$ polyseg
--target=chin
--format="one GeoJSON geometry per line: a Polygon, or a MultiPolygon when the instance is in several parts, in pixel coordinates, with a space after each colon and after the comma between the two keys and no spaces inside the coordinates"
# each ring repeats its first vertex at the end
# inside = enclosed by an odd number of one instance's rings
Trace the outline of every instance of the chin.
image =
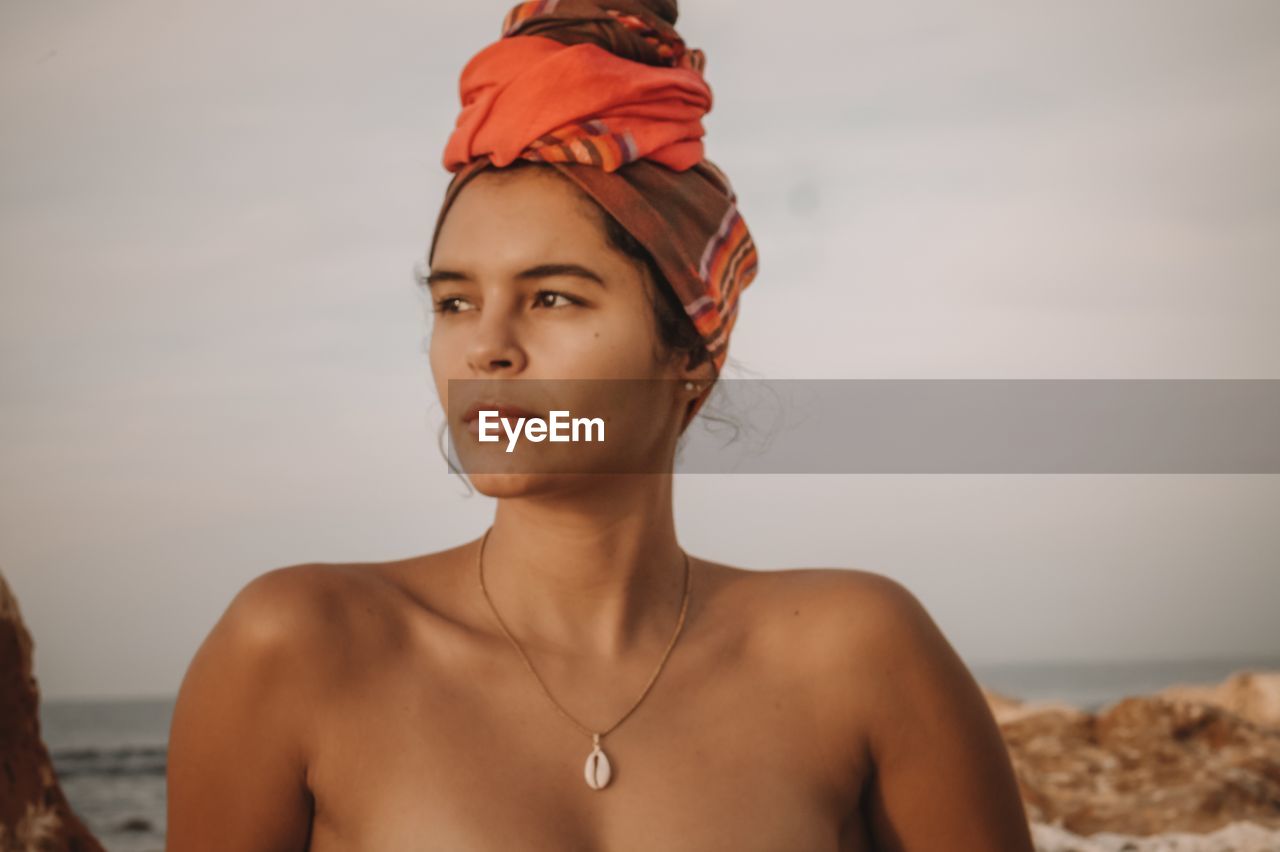
{"type": "Polygon", "coordinates": [[[498,499],[529,497],[576,490],[600,481],[600,475],[577,473],[524,473],[491,472],[487,473],[467,473],[467,479],[478,492],[486,496],[498,499]]]}
{"type": "Polygon", "coordinates": [[[468,473],[467,478],[473,487],[480,493],[493,498],[505,498],[526,496],[546,492],[548,475],[533,473],[468,473]]]}
{"type": "Polygon", "coordinates": [[[458,466],[476,490],[488,497],[505,498],[582,494],[616,488],[619,484],[632,482],[636,476],[653,476],[652,465],[643,460],[645,453],[638,451],[620,454],[617,448],[559,445],[553,448],[542,445],[521,445],[510,455],[496,445],[481,446],[473,441],[455,447],[458,466]]]}

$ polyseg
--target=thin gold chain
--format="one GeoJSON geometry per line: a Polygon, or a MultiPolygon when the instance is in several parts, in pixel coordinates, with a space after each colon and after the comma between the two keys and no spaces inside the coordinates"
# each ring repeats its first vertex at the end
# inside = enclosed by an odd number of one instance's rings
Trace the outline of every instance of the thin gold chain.
{"type": "Polygon", "coordinates": [[[603,737],[616,728],[631,715],[648,694],[664,666],[682,630],[685,620],[690,595],[691,577],[691,564],[687,552],[684,553],[685,563],[685,580],[683,598],[678,621],[673,635],[657,667],[639,697],[628,711],[609,728],[600,732],[594,732],[574,718],[552,695],[534,668],[529,658],[509,630],[494,606],[484,582],[483,559],[484,547],[492,527],[485,532],[479,545],[477,563],[481,589],[487,602],[500,627],[518,653],[546,696],[561,714],[588,736],[603,737]]]}

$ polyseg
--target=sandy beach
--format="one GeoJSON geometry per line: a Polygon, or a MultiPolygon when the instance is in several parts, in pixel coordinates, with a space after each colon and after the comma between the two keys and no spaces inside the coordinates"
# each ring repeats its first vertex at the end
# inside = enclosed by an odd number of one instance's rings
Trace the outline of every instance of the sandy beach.
{"type": "Polygon", "coordinates": [[[1228,825],[1216,831],[1205,834],[1195,834],[1178,832],[1153,835],[1145,837],[1104,832],[1085,838],[1054,826],[1033,823],[1032,828],[1037,852],[1277,852],[1280,848],[1280,830],[1268,829],[1253,823],[1241,822],[1228,825]]]}

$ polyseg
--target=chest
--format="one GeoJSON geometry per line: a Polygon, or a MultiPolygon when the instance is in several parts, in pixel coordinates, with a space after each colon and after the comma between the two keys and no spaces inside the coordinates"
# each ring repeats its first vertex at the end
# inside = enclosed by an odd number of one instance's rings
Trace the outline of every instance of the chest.
{"type": "MultiPolygon", "coordinates": [[[[637,710],[600,741],[613,769],[610,782],[600,791],[589,788],[583,774],[593,740],[558,712],[524,668],[472,659],[469,666],[405,660],[340,695],[326,712],[309,782],[316,802],[311,851],[404,849],[419,852],[482,852],[511,849],[598,852],[663,849],[667,852],[827,850],[845,852],[867,848],[854,807],[866,773],[850,733],[857,725],[823,702],[821,687],[797,669],[774,668],[739,654],[720,655],[713,663],[692,654],[673,659],[637,710]]],[[[549,681],[554,696],[579,719],[616,719],[631,706],[645,678],[610,678],[599,672],[582,676],[583,685],[549,681]]]]}
{"type": "Polygon", "coordinates": [[[410,751],[380,766],[381,781],[346,799],[325,797],[312,850],[438,850],[452,852],[499,850],[622,852],[660,849],[681,852],[733,849],[743,852],[789,852],[793,850],[840,850],[841,817],[801,773],[772,771],[729,760],[708,760],[706,753],[673,754],[658,748],[613,747],[615,775],[607,787],[592,791],[583,780],[582,766],[587,749],[573,742],[560,756],[544,755],[538,760],[503,755],[500,761],[469,755],[431,762],[410,751]]]}

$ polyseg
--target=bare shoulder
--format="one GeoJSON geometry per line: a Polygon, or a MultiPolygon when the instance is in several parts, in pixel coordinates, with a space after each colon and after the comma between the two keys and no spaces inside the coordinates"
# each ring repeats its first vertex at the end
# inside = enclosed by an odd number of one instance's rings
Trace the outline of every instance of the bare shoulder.
{"type": "Polygon", "coordinates": [[[377,598],[379,591],[375,573],[361,566],[331,563],[306,563],[273,569],[257,576],[240,589],[228,606],[217,628],[233,632],[243,641],[284,650],[307,651],[326,637],[340,635],[356,613],[377,598]]]}
{"type": "Polygon", "coordinates": [[[892,719],[902,703],[930,690],[923,682],[970,698],[977,690],[967,669],[921,600],[904,584],[884,574],[856,568],[800,568],[759,571],[716,566],[725,601],[724,611],[747,617],[752,629],[766,646],[781,650],[791,661],[804,661],[823,684],[829,699],[858,709],[860,719],[868,723],[876,717],[892,719]],[[914,696],[909,687],[919,687],[914,696]]]}
{"type": "Polygon", "coordinates": [[[274,569],[256,577],[241,589],[223,616],[242,632],[264,644],[278,643],[282,652],[309,656],[324,655],[323,667],[316,669],[349,690],[352,683],[371,674],[370,660],[390,665],[416,640],[428,635],[439,641],[456,626],[466,623],[468,586],[467,561],[469,543],[445,550],[401,559],[375,562],[309,563],[274,569]]]}
{"type": "Polygon", "coordinates": [[[977,681],[920,599],[903,584],[885,575],[859,569],[795,569],[762,573],[750,580],[775,614],[774,623],[806,613],[806,649],[822,668],[825,696],[842,707],[856,708],[849,717],[861,728],[873,769],[865,806],[878,848],[1000,849],[1031,852],[1031,843],[1013,769],[999,730],[977,681]],[[968,838],[965,847],[953,845],[956,837],[968,838]]]}
{"type": "Polygon", "coordinates": [[[373,632],[394,630],[386,586],[374,572],[357,565],[307,563],[272,569],[253,578],[238,590],[200,644],[183,678],[175,711],[175,728],[180,732],[201,730],[210,718],[231,714],[235,705],[269,707],[288,736],[280,739],[290,744],[290,760],[300,760],[306,748],[305,732],[297,726],[298,720],[315,718],[314,708],[360,669],[362,639],[373,632]]]}
{"type": "Polygon", "coordinates": [[[345,658],[339,646],[352,610],[357,609],[367,581],[335,566],[299,565],[267,571],[240,588],[198,648],[183,678],[171,721],[167,765],[168,848],[186,850],[303,848],[313,807],[307,777],[318,736],[316,708],[332,693],[335,667],[345,658]]]}
{"type": "Polygon", "coordinates": [[[282,695],[298,696],[300,700],[310,699],[351,674],[344,669],[358,664],[356,652],[364,640],[395,629],[393,594],[376,572],[363,565],[331,563],[305,563],[272,569],[251,579],[234,596],[198,650],[192,668],[234,670],[272,683],[282,695]]]}
{"type": "Polygon", "coordinates": [[[918,597],[904,584],[884,574],[860,569],[813,568],[794,571],[796,584],[804,589],[816,610],[830,619],[832,627],[843,627],[851,632],[849,637],[867,645],[865,649],[878,655],[893,647],[905,653],[939,653],[938,641],[943,635],[918,597]]]}
{"type": "Polygon", "coordinates": [[[882,574],[864,570],[811,568],[761,572],[749,579],[732,573],[770,615],[761,624],[799,623],[803,626],[773,633],[779,636],[803,637],[804,648],[790,648],[805,653],[821,667],[824,698],[849,711],[850,724],[860,727],[872,766],[865,807],[878,849],[1033,850],[1013,769],[999,729],[973,675],[919,598],[903,584],[882,574]]]}
{"type": "MultiPolygon", "coordinates": [[[[844,639],[883,643],[901,639],[903,633],[928,633],[932,620],[918,598],[903,584],[883,574],[856,568],[795,568],[771,570],[742,569],[716,563],[708,563],[717,582],[728,594],[741,596],[751,601],[760,614],[804,615],[806,622],[818,624],[832,642],[844,639]]],[[[851,649],[846,645],[836,649],[843,653],[851,649]]]]}
{"type": "Polygon", "coordinates": [[[293,680],[301,673],[314,673],[316,668],[302,665],[309,658],[323,658],[316,645],[322,636],[326,612],[335,610],[332,576],[321,566],[299,565],[271,570],[252,579],[233,596],[198,648],[185,674],[178,698],[175,722],[205,718],[213,709],[235,701],[254,701],[269,693],[284,698],[299,693],[293,680]]]}
{"type": "Polygon", "coordinates": [[[954,679],[968,674],[954,649],[931,614],[916,594],[901,582],[881,573],[853,568],[802,568],[765,573],[765,582],[770,584],[769,597],[779,602],[787,600],[797,605],[803,604],[825,637],[827,646],[847,663],[865,663],[873,674],[897,677],[905,671],[944,670],[954,679]]]}

